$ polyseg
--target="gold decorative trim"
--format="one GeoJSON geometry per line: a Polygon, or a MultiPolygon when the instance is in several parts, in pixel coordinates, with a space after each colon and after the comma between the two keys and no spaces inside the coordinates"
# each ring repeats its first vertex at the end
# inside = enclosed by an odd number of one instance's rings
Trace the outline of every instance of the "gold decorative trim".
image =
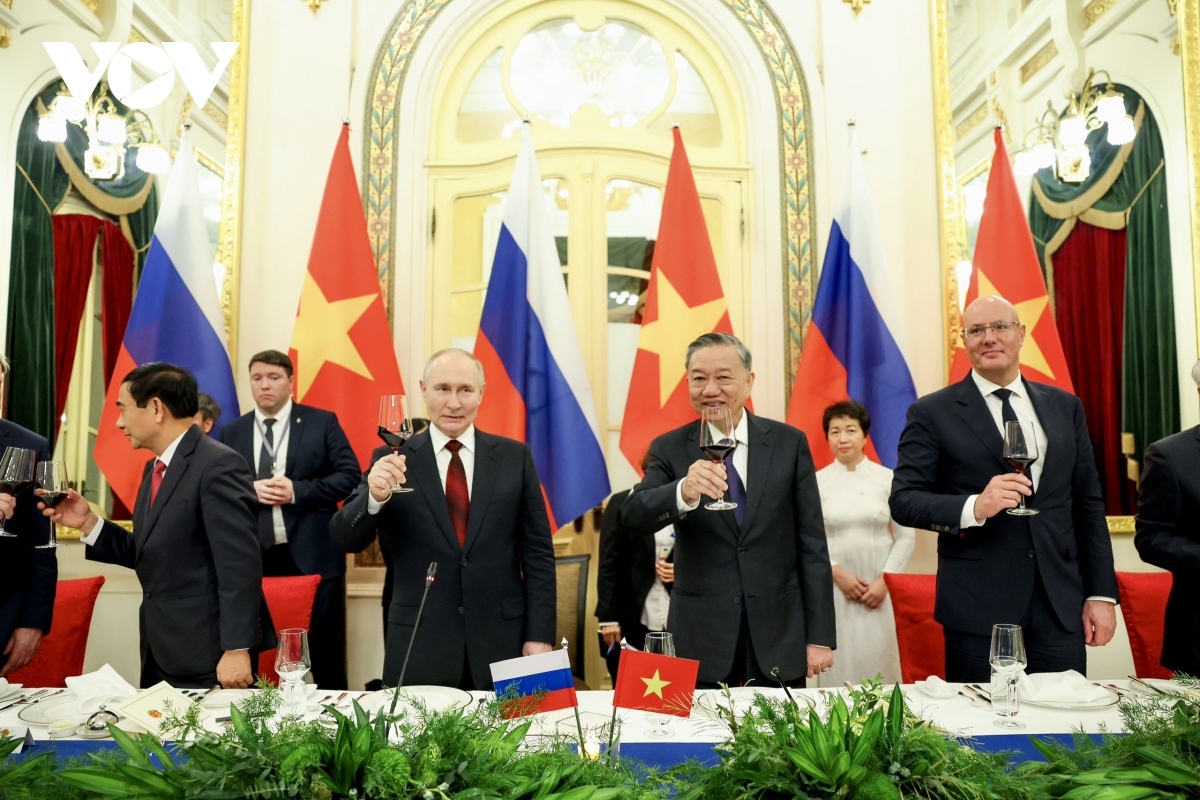
{"type": "Polygon", "coordinates": [[[242,181],[244,158],[245,113],[246,112],[249,42],[250,0],[233,0],[231,28],[231,40],[240,44],[230,64],[229,106],[225,140],[225,162],[220,221],[219,225],[217,259],[226,268],[220,296],[226,336],[231,362],[237,362],[238,303],[240,274],[241,218],[242,181]]]}
{"type": "Polygon", "coordinates": [[[1120,1],[1118,0],[1093,0],[1085,9],[1086,28],[1090,28],[1098,21],[1120,1]]]}
{"type": "Polygon", "coordinates": [[[201,110],[204,114],[216,123],[223,129],[228,129],[228,116],[218,108],[210,100],[201,110]]]}
{"type": "Polygon", "coordinates": [[[955,129],[955,137],[960,140],[986,120],[989,112],[987,103],[983,103],[962,121],[955,129]]]}
{"type": "Polygon", "coordinates": [[[955,266],[966,257],[958,235],[962,224],[958,196],[954,156],[953,122],[949,78],[949,45],[948,0],[930,0],[933,50],[935,146],[942,258],[945,347],[944,375],[948,378],[955,345],[954,332],[959,329],[958,287],[955,266]]]}
{"type": "Polygon", "coordinates": [[[4,26],[0,26],[0,49],[8,48],[11,44],[12,39],[10,30],[4,26]]]}
{"type": "Polygon", "coordinates": [[[134,27],[131,27],[127,43],[150,43],[150,41],[141,31],[134,27]]]}
{"type": "Polygon", "coordinates": [[[998,123],[1002,128],[1003,137],[1007,145],[1011,145],[1011,135],[1006,115],[1001,105],[998,97],[991,98],[991,105],[993,113],[998,123]]]}
{"type": "Polygon", "coordinates": [[[1131,535],[1135,534],[1135,516],[1109,516],[1106,519],[1110,535],[1131,535]]]}
{"type": "Polygon", "coordinates": [[[1021,83],[1023,84],[1027,82],[1038,72],[1055,58],[1059,53],[1057,46],[1054,40],[1050,40],[1031,58],[1026,63],[1021,66],[1020,71],[1021,83]]]}
{"type": "Polygon", "coordinates": [[[83,5],[94,15],[99,16],[99,12],[100,0],[82,0],[83,5]]]}
{"type": "Polygon", "coordinates": [[[321,4],[322,0],[305,0],[310,9],[314,14],[318,11],[321,4]]]}
{"type": "Polygon", "coordinates": [[[843,0],[843,2],[849,4],[854,12],[856,17],[861,13],[865,5],[869,5],[872,0],[843,0]]]}
{"type": "MultiPolygon", "coordinates": [[[[1200,233],[1200,172],[1200,0],[1180,0],[1177,4],[1183,73],[1184,97],[1187,145],[1191,228],[1192,232],[1192,253],[1194,300],[1196,307],[1200,310],[1200,233]]],[[[1197,328],[1197,342],[1200,347],[1200,324],[1197,328]]]]}

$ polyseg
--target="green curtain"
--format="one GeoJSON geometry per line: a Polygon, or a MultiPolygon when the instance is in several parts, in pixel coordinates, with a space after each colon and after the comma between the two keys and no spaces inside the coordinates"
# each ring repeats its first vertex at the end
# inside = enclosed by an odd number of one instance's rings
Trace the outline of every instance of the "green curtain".
{"type": "MultiPolygon", "coordinates": [[[[1144,449],[1150,444],[1180,429],[1172,281],[1172,268],[1164,152],[1161,135],[1153,115],[1138,93],[1125,85],[1116,86],[1124,96],[1127,113],[1142,114],[1141,126],[1121,170],[1107,191],[1088,209],[1111,214],[1128,214],[1125,321],[1122,373],[1122,407],[1123,431],[1134,435],[1132,458],[1140,463],[1144,449]]],[[[1105,127],[1090,134],[1087,141],[1092,160],[1091,176],[1081,184],[1065,184],[1049,169],[1039,171],[1034,179],[1046,199],[1053,203],[1070,203],[1111,179],[1121,148],[1107,143],[1105,127]]],[[[1030,202],[1030,225],[1043,270],[1047,268],[1046,248],[1067,221],[1048,215],[1035,193],[1030,202]]],[[[1052,271],[1047,272],[1048,283],[1053,281],[1052,271]]]]}
{"type": "MultiPolygon", "coordinates": [[[[25,112],[18,139],[7,326],[7,354],[12,364],[8,382],[8,418],[54,442],[55,431],[54,324],[54,270],[51,213],[60,204],[70,185],[70,178],[58,160],[55,146],[38,140],[38,99],[48,108],[62,85],[57,80],[44,90],[25,112]]],[[[156,189],[152,186],[144,204],[126,215],[138,253],[138,275],[152,232],[158,209],[156,189]]],[[[141,192],[150,176],[138,169],[131,151],[123,177],[117,181],[89,182],[109,198],[126,199],[141,192]]],[[[76,166],[83,170],[83,157],[87,147],[86,135],[77,126],[69,125],[66,148],[76,166]]],[[[118,103],[118,111],[126,114],[127,108],[118,103]]]]}

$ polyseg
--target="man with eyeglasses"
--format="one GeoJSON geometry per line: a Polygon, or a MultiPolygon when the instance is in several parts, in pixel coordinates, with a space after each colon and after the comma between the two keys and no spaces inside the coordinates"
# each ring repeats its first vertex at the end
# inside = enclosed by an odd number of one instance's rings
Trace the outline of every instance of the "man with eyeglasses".
{"type": "Polygon", "coordinates": [[[953,682],[989,681],[990,636],[994,624],[1022,625],[1030,672],[1086,671],[1086,646],[1102,646],[1113,638],[1118,593],[1102,495],[1081,401],[1059,388],[1022,379],[1018,364],[1026,332],[1013,305],[997,295],[977,298],[964,310],[962,338],[973,368],[967,378],[919,400],[910,407],[894,473],[890,506],[896,523],[938,532],[939,561],[935,618],[945,628],[946,680],[953,682]],[[1004,422],[1017,421],[1030,424],[1040,457],[1028,469],[1029,477],[1015,473],[1004,458],[1004,422]],[[1024,517],[1008,513],[1021,500],[1038,514],[1024,517]]]}

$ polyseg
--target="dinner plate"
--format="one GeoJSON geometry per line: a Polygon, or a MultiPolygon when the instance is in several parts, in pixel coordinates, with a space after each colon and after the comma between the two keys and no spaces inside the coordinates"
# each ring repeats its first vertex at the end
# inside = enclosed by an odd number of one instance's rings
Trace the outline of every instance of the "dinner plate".
{"type": "Polygon", "coordinates": [[[87,715],[79,711],[77,698],[73,692],[68,691],[39,702],[34,702],[24,706],[18,714],[20,720],[31,725],[47,725],[60,720],[76,719],[83,721],[87,715]]]}
{"type": "Polygon", "coordinates": [[[221,689],[214,692],[201,700],[200,705],[205,708],[223,710],[252,696],[252,692],[247,689],[221,689]]]}
{"type": "Polygon", "coordinates": [[[1108,692],[1106,696],[1095,701],[1085,702],[1039,701],[1021,697],[1019,701],[1021,705],[1027,705],[1036,707],[1071,710],[1088,710],[1109,708],[1119,703],[1120,699],[1115,692],[1108,692]]]}
{"type": "MultiPolygon", "coordinates": [[[[472,697],[468,692],[455,688],[439,686],[425,686],[417,685],[400,689],[400,699],[397,705],[398,710],[403,706],[413,707],[419,705],[431,712],[443,712],[455,707],[466,708],[472,703],[472,697]]],[[[360,706],[371,715],[383,707],[390,709],[394,690],[380,690],[361,697],[358,701],[360,706]]]]}
{"type": "MultiPolygon", "coordinates": [[[[1141,683],[1147,684],[1163,691],[1181,693],[1187,695],[1196,695],[1197,693],[1182,686],[1172,680],[1149,678],[1140,678],[1141,683]]],[[[1132,692],[1142,696],[1154,696],[1159,694],[1152,689],[1147,688],[1137,682],[1131,681],[1129,683],[1132,692]]]]}

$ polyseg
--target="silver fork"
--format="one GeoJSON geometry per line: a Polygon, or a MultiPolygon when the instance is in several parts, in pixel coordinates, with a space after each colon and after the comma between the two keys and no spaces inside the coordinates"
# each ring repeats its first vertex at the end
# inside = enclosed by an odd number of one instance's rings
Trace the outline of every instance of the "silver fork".
{"type": "Polygon", "coordinates": [[[20,696],[17,700],[11,702],[4,706],[0,707],[0,711],[4,711],[17,705],[33,702],[36,702],[35,698],[38,698],[50,690],[48,689],[41,689],[29,695],[20,696]]]}

